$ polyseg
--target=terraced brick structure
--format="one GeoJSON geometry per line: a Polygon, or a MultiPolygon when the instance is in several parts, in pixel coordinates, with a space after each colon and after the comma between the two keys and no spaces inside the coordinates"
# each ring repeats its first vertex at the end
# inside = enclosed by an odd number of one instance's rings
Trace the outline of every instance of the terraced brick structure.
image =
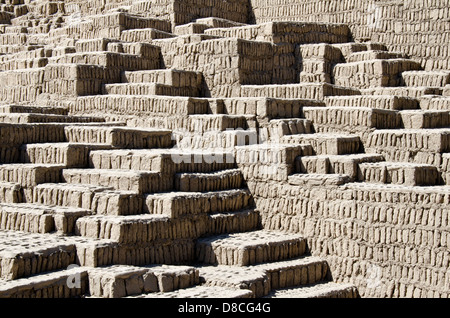
{"type": "Polygon", "coordinates": [[[397,1],[161,0],[0,0],[0,297],[68,298],[73,297],[189,298],[200,297],[250,298],[359,297],[450,297],[450,38],[448,2],[437,0],[424,1],[431,7],[425,14],[422,0],[397,1]]]}

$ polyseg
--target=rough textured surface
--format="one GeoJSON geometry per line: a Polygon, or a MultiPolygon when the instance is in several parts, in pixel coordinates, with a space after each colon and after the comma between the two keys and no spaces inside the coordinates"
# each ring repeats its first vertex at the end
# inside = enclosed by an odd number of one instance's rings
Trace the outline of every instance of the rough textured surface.
{"type": "Polygon", "coordinates": [[[450,92],[448,4],[441,0],[380,1],[180,0],[64,0],[3,0],[0,7],[0,297],[186,298],[335,297],[450,297],[449,251],[450,241],[450,92]]]}
{"type": "Polygon", "coordinates": [[[300,2],[293,0],[284,1],[274,0],[251,0],[254,20],[258,23],[270,21],[307,21],[311,22],[322,21],[348,24],[355,39],[360,40],[370,40],[376,42],[385,43],[390,50],[401,52],[414,56],[424,64],[430,70],[438,68],[448,70],[449,66],[448,55],[449,30],[443,26],[444,20],[449,18],[450,13],[444,1],[435,0],[426,2],[426,10],[422,10],[424,2],[420,0],[405,1],[380,1],[376,0],[364,1],[342,1],[338,0],[328,1],[318,1],[308,0],[300,2]],[[430,48],[430,39],[432,39],[433,44],[430,48]]]}

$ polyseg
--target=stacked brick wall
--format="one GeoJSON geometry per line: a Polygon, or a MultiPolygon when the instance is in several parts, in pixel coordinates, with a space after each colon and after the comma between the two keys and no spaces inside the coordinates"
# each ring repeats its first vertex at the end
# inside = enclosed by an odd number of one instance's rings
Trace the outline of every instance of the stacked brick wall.
{"type": "Polygon", "coordinates": [[[326,259],[330,266],[333,279],[340,282],[350,282],[356,285],[360,294],[364,297],[408,297],[448,297],[450,278],[448,269],[450,264],[448,252],[450,241],[448,229],[450,215],[448,209],[450,194],[446,186],[423,187],[388,184],[364,183],[348,183],[342,186],[337,177],[330,178],[326,181],[318,175],[292,175],[294,158],[299,154],[307,155],[307,150],[297,146],[280,145],[280,147],[238,147],[236,159],[259,210],[263,227],[268,230],[275,229],[306,237],[311,254],[326,259]]]}
{"type": "Polygon", "coordinates": [[[361,295],[367,297],[448,297],[449,276],[448,271],[449,262],[448,251],[450,242],[447,228],[449,219],[448,211],[445,207],[449,201],[449,191],[428,190],[424,187],[420,192],[403,187],[369,185],[365,187],[348,185],[344,190],[331,187],[308,188],[273,182],[249,184],[261,214],[264,227],[268,229],[280,229],[303,235],[308,239],[308,245],[315,256],[324,257],[330,265],[334,280],[355,283],[361,295]]]}
{"type": "Polygon", "coordinates": [[[298,21],[344,23],[350,25],[355,40],[368,40],[385,43],[390,50],[403,52],[418,60],[428,69],[450,69],[448,57],[450,51],[450,26],[448,22],[450,17],[450,9],[446,0],[372,0],[366,1],[344,0],[306,0],[302,1],[292,0],[251,0],[252,19],[257,23],[273,21],[298,21]]]}

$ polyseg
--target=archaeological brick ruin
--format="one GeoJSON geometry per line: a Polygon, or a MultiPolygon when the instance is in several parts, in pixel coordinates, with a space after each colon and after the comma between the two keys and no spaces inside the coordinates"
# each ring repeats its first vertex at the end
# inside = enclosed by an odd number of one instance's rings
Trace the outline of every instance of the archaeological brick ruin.
{"type": "Polygon", "coordinates": [[[0,0],[0,298],[371,298],[450,298],[450,8],[446,0],[0,0]]]}

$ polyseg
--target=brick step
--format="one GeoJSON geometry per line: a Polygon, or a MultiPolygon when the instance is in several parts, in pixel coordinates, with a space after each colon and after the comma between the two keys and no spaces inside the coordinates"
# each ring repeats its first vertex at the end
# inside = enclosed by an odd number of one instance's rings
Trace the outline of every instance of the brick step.
{"type": "Polygon", "coordinates": [[[359,62],[370,60],[377,60],[400,59],[407,59],[408,57],[407,55],[403,53],[391,52],[376,50],[369,50],[365,51],[352,53],[346,60],[348,62],[346,63],[359,62]]]}
{"type": "Polygon", "coordinates": [[[175,96],[179,96],[196,97],[200,96],[200,90],[196,88],[188,87],[176,87],[164,84],[154,83],[127,83],[123,84],[104,84],[102,92],[103,94],[124,95],[152,95],[175,96]]]}
{"type": "Polygon", "coordinates": [[[302,117],[302,108],[305,106],[323,106],[326,104],[321,101],[313,99],[299,98],[268,98],[264,96],[260,97],[243,97],[221,98],[209,99],[210,107],[213,113],[231,114],[238,115],[255,115],[261,119],[297,119],[302,117]]]}
{"type": "Polygon", "coordinates": [[[260,230],[251,232],[230,234],[204,238],[197,240],[196,249],[197,260],[202,263],[216,265],[225,265],[244,266],[262,263],[284,260],[297,257],[303,255],[306,250],[306,240],[297,235],[288,235],[281,232],[260,230]]]}
{"type": "Polygon", "coordinates": [[[442,163],[441,170],[446,172],[450,172],[450,152],[447,152],[442,154],[442,163]]]}
{"type": "Polygon", "coordinates": [[[146,214],[140,215],[116,216],[97,215],[84,217],[77,220],[75,234],[86,238],[107,240],[121,244],[138,244],[152,242],[157,242],[161,240],[186,239],[192,239],[195,232],[195,229],[192,223],[185,220],[172,220],[168,217],[163,215],[146,214]]]}
{"type": "Polygon", "coordinates": [[[12,182],[0,182],[0,202],[9,203],[16,203],[23,202],[23,197],[22,188],[20,184],[12,182]]]}
{"type": "Polygon", "coordinates": [[[78,116],[56,115],[50,114],[28,113],[29,114],[23,113],[4,113],[0,115],[0,122],[5,123],[19,124],[34,123],[90,123],[105,122],[104,118],[92,116],[78,116]]]}
{"type": "Polygon", "coordinates": [[[301,256],[303,257],[278,262],[266,263],[252,266],[257,270],[262,270],[269,276],[271,284],[271,289],[277,289],[316,283],[326,280],[329,274],[329,268],[327,262],[318,257],[308,256],[301,256]]]}
{"type": "Polygon", "coordinates": [[[6,25],[6,27],[3,23],[1,26],[2,32],[2,34],[18,34],[16,35],[22,34],[26,34],[28,33],[28,29],[26,27],[20,26],[14,26],[6,25]]]}
{"type": "Polygon", "coordinates": [[[174,34],[179,35],[180,35],[203,34],[206,29],[210,29],[212,27],[209,25],[195,22],[191,22],[191,23],[175,26],[174,30],[174,34]]]}
{"type": "Polygon", "coordinates": [[[107,68],[112,68],[124,71],[129,71],[155,69],[161,68],[159,59],[140,56],[136,54],[122,53],[103,51],[99,52],[93,52],[71,53],[59,56],[48,58],[48,64],[70,64],[95,65],[107,68]]]}
{"type": "Polygon", "coordinates": [[[321,174],[315,173],[317,174],[293,174],[288,177],[288,183],[292,185],[296,185],[303,186],[305,185],[310,186],[340,186],[351,181],[350,176],[345,174],[321,174]]]}
{"type": "Polygon", "coordinates": [[[111,187],[116,190],[130,191],[140,194],[166,191],[173,187],[172,182],[164,182],[168,180],[162,180],[159,172],[150,171],[130,170],[95,169],[65,169],[62,173],[62,180],[70,184],[88,184],[96,186],[111,187]]]}
{"type": "Polygon", "coordinates": [[[232,233],[236,233],[253,231],[261,228],[261,219],[258,210],[252,209],[244,209],[242,210],[233,211],[225,212],[215,212],[208,215],[206,223],[206,229],[203,236],[219,235],[223,234],[232,233]]]}
{"type": "MultiPolygon", "coordinates": [[[[14,60],[30,59],[28,60],[43,58],[50,57],[52,51],[47,48],[43,46],[35,46],[30,49],[25,47],[23,51],[18,51],[14,52],[14,49],[12,52],[2,55],[1,60],[2,62],[6,62],[14,60]]],[[[18,27],[21,28],[23,27],[18,27]]]]}
{"type": "Polygon", "coordinates": [[[442,171],[442,176],[443,180],[446,185],[450,185],[450,153],[443,153],[442,156],[442,163],[440,167],[440,171],[442,171]]]}
{"type": "Polygon", "coordinates": [[[3,54],[13,54],[30,51],[33,51],[44,48],[44,45],[16,45],[10,45],[0,44],[0,53],[3,54]]]}
{"type": "Polygon", "coordinates": [[[8,25],[3,28],[3,32],[4,34],[9,33],[17,33],[15,34],[22,33],[27,33],[27,28],[22,26],[16,26],[8,25]]]}
{"type": "Polygon", "coordinates": [[[359,298],[357,290],[355,286],[351,284],[339,284],[332,282],[323,282],[325,283],[316,284],[309,286],[305,286],[282,289],[272,291],[266,298],[359,298]]]}
{"type": "Polygon", "coordinates": [[[404,129],[382,130],[377,130],[369,134],[366,144],[366,152],[377,153],[381,154],[385,157],[386,161],[403,162],[408,162],[422,164],[431,164],[438,167],[441,163],[441,152],[450,152],[450,129],[442,129],[404,129]]]}
{"type": "Polygon", "coordinates": [[[407,71],[418,70],[422,69],[420,63],[408,59],[398,58],[396,59],[376,59],[337,64],[333,70],[333,76],[335,85],[346,87],[352,87],[360,89],[365,89],[373,87],[393,87],[401,85],[401,73],[407,71]]]}
{"type": "Polygon", "coordinates": [[[7,34],[0,34],[0,41],[1,45],[5,45],[12,46],[16,45],[23,46],[27,45],[28,35],[26,34],[16,34],[11,33],[7,34]]]}
{"type": "Polygon", "coordinates": [[[171,265],[160,265],[140,267],[136,266],[120,265],[114,265],[105,267],[89,269],[89,293],[91,297],[112,298],[119,298],[160,292],[165,293],[188,288],[199,284],[199,280],[198,269],[189,266],[171,265]]]}
{"type": "MultiPolygon", "coordinates": [[[[63,46],[57,47],[52,49],[52,56],[59,56],[72,53],[76,53],[77,51],[77,50],[76,46],[71,45],[67,45],[69,46],[63,46]]],[[[74,44],[76,45],[76,43],[74,44]]]]}
{"type": "MultiPolygon", "coordinates": [[[[173,131],[174,135],[174,139],[178,145],[180,139],[193,139],[195,145],[191,148],[216,148],[212,145],[210,146],[200,146],[209,140],[212,143],[219,143],[219,140],[227,136],[236,135],[235,130],[239,134],[243,134],[250,130],[249,134],[255,131],[256,120],[254,116],[233,115],[221,114],[197,114],[184,116],[180,114],[176,115],[164,115],[157,114],[153,115],[142,115],[139,117],[126,116],[129,126],[144,127],[152,127],[152,129],[169,129],[173,131]]],[[[123,120],[125,117],[121,117],[123,120]]]]}
{"type": "Polygon", "coordinates": [[[339,24],[333,24],[298,22],[269,22],[256,25],[248,25],[232,27],[216,28],[205,30],[205,34],[223,37],[241,38],[247,40],[262,40],[271,42],[275,44],[284,43],[296,44],[301,43],[307,44],[312,43],[339,43],[348,42],[350,31],[347,25],[339,24]]]}
{"type": "Polygon", "coordinates": [[[32,197],[29,201],[37,204],[61,206],[66,207],[76,207],[90,210],[93,214],[104,215],[133,215],[142,213],[143,203],[142,197],[135,192],[114,190],[112,187],[103,187],[81,184],[74,184],[60,183],[58,184],[48,183],[35,186],[32,197]]]}
{"type": "Polygon", "coordinates": [[[44,233],[57,232],[61,234],[71,234],[73,233],[76,220],[81,217],[90,214],[90,210],[70,207],[49,206],[26,203],[0,203],[0,228],[4,230],[19,231],[31,233],[44,233]]]}
{"type": "Polygon", "coordinates": [[[388,51],[387,46],[381,43],[371,42],[360,43],[358,42],[347,42],[349,43],[345,43],[333,44],[333,46],[340,49],[346,61],[350,55],[354,53],[370,50],[375,51],[388,51]]]}
{"type": "MultiPolygon", "coordinates": [[[[298,156],[305,155],[312,155],[313,151],[311,145],[299,143],[291,144],[290,145],[285,142],[283,143],[275,143],[259,144],[242,147],[236,147],[236,161],[243,175],[245,180],[268,179],[279,181],[286,181],[289,175],[293,173],[295,169],[295,160],[298,156]]],[[[294,136],[303,136],[301,135],[291,135],[294,136]]],[[[288,137],[292,136],[284,136],[288,137]]]]}
{"type": "Polygon", "coordinates": [[[172,69],[165,69],[161,70],[153,70],[137,71],[133,72],[127,71],[122,73],[122,83],[153,83],[166,85],[180,88],[183,87],[190,87],[199,89],[202,84],[202,75],[200,72],[188,71],[172,69]]]}
{"type": "Polygon", "coordinates": [[[405,85],[411,87],[444,87],[448,84],[450,84],[450,71],[440,70],[436,71],[408,71],[401,74],[404,84],[405,85]]]}
{"type": "Polygon", "coordinates": [[[120,76],[121,68],[112,66],[108,67],[99,64],[112,64],[100,61],[102,59],[108,60],[105,52],[98,52],[94,53],[84,53],[68,54],[52,57],[50,62],[42,71],[44,78],[41,88],[42,91],[51,96],[61,99],[65,97],[71,97],[93,95],[101,94],[101,85],[105,83],[116,82],[120,81],[120,76]]]}
{"type": "Polygon", "coordinates": [[[270,139],[277,140],[283,136],[287,135],[306,134],[313,133],[313,128],[311,120],[300,118],[296,119],[295,117],[291,119],[274,119],[270,120],[267,128],[269,133],[270,139]]]}
{"type": "MultiPolygon", "coordinates": [[[[51,56],[52,49],[50,49],[44,45],[37,45],[35,44],[33,45],[19,46],[21,45],[11,46],[10,49],[2,47],[1,52],[5,60],[26,58],[26,59],[31,58],[47,57],[51,56]]],[[[28,21],[22,21],[24,22],[21,26],[20,24],[12,26],[14,27],[23,28],[34,31],[33,27],[26,26],[29,25],[28,21]]],[[[11,27],[10,25],[1,25],[1,29],[11,27]]]]}
{"type": "Polygon", "coordinates": [[[332,68],[331,63],[320,60],[309,59],[307,60],[303,60],[301,66],[304,69],[300,73],[299,79],[300,83],[332,83],[330,72],[332,68]]]}
{"type": "MultiPolygon", "coordinates": [[[[49,273],[41,274],[30,277],[3,282],[0,287],[0,298],[76,298],[83,297],[89,290],[88,270],[85,268],[77,266],[73,268],[53,271],[49,273]]],[[[37,262],[32,259],[32,264],[37,262]]]]}
{"type": "Polygon", "coordinates": [[[3,105],[5,106],[0,106],[0,113],[34,113],[38,114],[57,115],[63,115],[67,116],[68,114],[68,109],[64,107],[37,106],[14,105],[3,105]]]}
{"type": "Polygon", "coordinates": [[[240,115],[210,114],[201,115],[197,114],[189,115],[188,125],[179,128],[184,128],[189,130],[190,132],[199,133],[207,132],[212,133],[213,130],[217,130],[221,131],[234,129],[238,129],[243,130],[247,129],[249,125],[247,121],[247,117],[240,115]]]}
{"type": "Polygon", "coordinates": [[[450,108],[450,93],[448,96],[432,95],[427,95],[423,96],[419,99],[420,101],[420,108],[423,110],[449,110],[450,108]]]}
{"type": "Polygon", "coordinates": [[[286,288],[288,287],[318,283],[326,279],[328,272],[328,266],[326,262],[321,259],[316,257],[307,256],[289,260],[270,263],[265,263],[244,268],[242,267],[220,265],[218,266],[205,266],[199,268],[200,280],[204,286],[217,286],[241,289],[251,289],[253,297],[257,298],[266,296],[274,289],[286,288]]]}
{"type": "Polygon", "coordinates": [[[64,130],[67,141],[73,143],[106,144],[119,148],[128,148],[133,149],[138,148],[170,148],[172,145],[172,133],[170,130],[154,129],[144,129],[125,127],[80,126],[67,126],[64,130]]]}
{"type": "MultiPolygon", "coordinates": [[[[31,68],[25,69],[0,72],[2,84],[0,88],[1,96],[0,101],[5,104],[16,103],[35,103],[37,96],[41,94],[43,89],[42,84],[45,68],[31,68]]],[[[0,36],[0,42],[1,40],[1,34],[0,36]]]]}
{"type": "Polygon", "coordinates": [[[110,150],[92,151],[90,157],[90,167],[97,169],[122,169],[145,170],[164,172],[169,174],[176,173],[209,173],[228,169],[232,169],[236,167],[234,155],[232,152],[215,152],[207,150],[203,151],[200,150],[192,151],[173,149],[156,149],[148,150],[138,149],[136,150],[110,150]]]}
{"type": "Polygon", "coordinates": [[[120,40],[128,42],[135,42],[152,43],[152,40],[172,38],[177,35],[171,33],[162,31],[152,28],[145,28],[141,29],[134,29],[121,31],[120,40]]]}
{"type": "Polygon", "coordinates": [[[224,298],[228,299],[251,298],[253,294],[248,290],[236,289],[223,287],[219,287],[215,286],[211,287],[200,285],[193,287],[184,289],[176,290],[172,292],[168,292],[164,293],[162,292],[156,293],[144,294],[137,296],[133,296],[129,298],[133,298],[194,298],[208,298],[219,299],[224,298]]]}
{"type": "Polygon", "coordinates": [[[300,84],[269,85],[242,85],[240,89],[240,97],[258,97],[281,98],[290,98],[313,99],[323,101],[325,97],[329,96],[352,95],[359,95],[361,94],[359,90],[355,88],[339,86],[327,83],[304,83],[300,84]]]}
{"type": "Polygon", "coordinates": [[[205,149],[214,152],[232,152],[236,146],[248,146],[257,144],[258,138],[258,133],[256,129],[241,129],[240,127],[236,128],[230,128],[223,130],[208,130],[201,135],[201,130],[190,134],[186,134],[187,131],[175,132],[174,135],[178,150],[183,150],[188,152],[197,151],[205,151],[205,149]]]}
{"type": "Polygon", "coordinates": [[[242,23],[222,18],[214,17],[208,17],[204,18],[199,18],[194,21],[197,23],[208,25],[212,28],[232,27],[243,26],[247,24],[243,23],[242,23]]]}
{"type": "Polygon", "coordinates": [[[325,102],[326,106],[353,107],[365,107],[377,109],[396,110],[419,109],[419,101],[415,98],[399,96],[379,95],[357,95],[353,96],[332,96],[325,98],[325,102]]]}
{"type": "Polygon", "coordinates": [[[344,58],[340,49],[330,44],[324,43],[320,43],[316,44],[305,44],[299,45],[295,52],[295,56],[301,57],[297,67],[301,70],[300,75],[300,83],[314,82],[321,83],[332,83],[331,74],[335,64],[343,62],[344,58]]]}
{"type": "Polygon", "coordinates": [[[11,182],[16,183],[24,187],[31,187],[35,186],[39,184],[51,182],[60,182],[62,170],[65,168],[63,165],[53,164],[5,164],[0,166],[0,182],[11,182]]]}
{"type": "Polygon", "coordinates": [[[374,163],[360,163],[359,166],[358,180],[363,182],[382,183],[401,184],[399,185],[415,186],[436,185],[439,181],[439,174],[437,168],[432,165],[406,163],[384,162],[378,162],[374,163]]]}
{"type": "Polygon", "coordinates": [[[312,122],[316,131],[326,131],[330,128],[341,131],[347,131],[351,132],[357,130],[366,130],[371,128],[382,129],[396,128],[401,127],[401,119],[398,115],[398,112],[389,110],[368,108],[364,107],[349,107],[330,106],[326,107],[304,107],[303,109],[304,117],[312,122]]]}
{"type": "Polygon", "coordinates": [[[428,87],[377,87],[373,88],[360,89],[360,93],[363,95],[389,95],[402,97],[419,98],[423,97],[425,95],[442,95],[442,88],[428,87]]]}
{"type": "Polygon", "coordinates": [[[447,152],[450,148],[449,140],[450,136],[450,129],[401,129],[379,130],[372,133],[372,138],[369,140],[368,147],[404,147],[408,149],[420,151],[421,150],[435,152],[447,152]]]}
{"type": "Polygon", "coordinates": [[[305,134],[291,135],[282,137],[281,141],[284,143],[293,144],[309,144],[312,146],[314,154],[319,155],[336,155],[351,154],[358,153],[361,146],[361,142],[359,136],[353,135],[325,134],[327,133],[317,133],[313,134],[305,134]]]}
{"type": "Polygon", "coordinates": [[[311,59],[324,60],[331,62],[340,61],[342,58],[342,53],[340,49],[336,46],[332,44],[324,43],[315,43],[311,44],[303,44],[299,45],[296,52],[303,60],[307,59],[311,59]]]}
{"type": "Polygon", "coordinates": [[[31,69],[43,68],[44,67],[48,64],[48,58],[35,58],[31,59],[14,59],[5,61],[1,63],[0,70],[3,71],[9,71],[31,69]]]}
{"type": "MultiPolygon", "coordinates": [[[[73,53],[93,53],[95,57],[96,52],[107,52],[131,55],[134,60],[136,56],[146,60],[153,59],[154,63],[152,69],[160,67],[159,58],[161,51],[159,47],[148,43],[136,42],[124,42],[116,39],[100,37],[86,40],[79,40],[75,43],[75,47],[67,48],[58,54],[52,54],[55,56],[64,56],[73,53]]],[[[108,82],[120,82],[120,70],[126,71],[128,67],[120,67],[115,69],[110,70],[113,75],[114,80],[108,82]]],[[[136,66],[136,60],[130,64],[136,66]]]]}
{"type": "Polygon", "coordinates": [[[151,194],[145,196],[145,201],[144,212],[152,214],[163,215],[173,218],[177,218],[186,215],[192,215],[218,213],[228,212],[241,210],[252,206],[253,204],[251,195],[249,191],[245,189],[233,189],[228,190],[205,192],[174,192],[151,194]]]}
{"type": "Polygon", "coordinates": [[[166,115],[178,115],[205,114],[209,113],[209,100],[189,97],[146,96],[137,95],[133,96],[113,95],[98,95],[96,96],[87,96],[78,98],[75,105],[71,107],[71,113],[75,114],[96,113],[102,113],[116,116],[155,115],[159,114],[166,115]]]}
{"type": "Polygon", "coordinates": [[[103,215],[95,215],[79,218],[76,223],[75,229],[75,233],[84,238],[106,240],[122,244],[127,244],[132,247],[135,244],[153,244],[158,245],[177,240],[194,240],[201,236],[210,235],[221,235],[231,233],[251,231],[257,229],[260,223],[259,214],[253,210],[242,210],[238,211],[221,213],[214,213],[210,215],[199,214],[185,218],[171,218],[166,215],[156,214],[148,214],[121,216],[103,215]]]}
{"type": "MultiPolygon", "coordinates": [[[[85,123],[63,123],[60,124],[58,123],[53,124],[64,128],[69,127],[98,127],[109,128],[107,127],[114,128],[120,127],[123,128],[127,128],[126,123],[122,121],[104,121],[106,122],[101,122],[89,123],[91,122],[85,123]]],[[[50,125],[52,124],[47,124],[50,125]]]]}
{"type": "Polygon", "coordinates": [[[179,173],[175,175],[175,190],[186,192],[202,192],[241,188],[243,181],[242,174],[239,169],[232,169],[209,173],[179,173]]]}
{"type": "Polygon", "coordinates": [[[403,123],[403,127],[407,129],[437,128],[444,128],[450,126],[450,110],[405,110],[399,112],[401,119],[403,123]]]}
{"type": "Polygon", "coordinates": [[[110,12],[112,13],[107,13],[89,16],[93,26],[104,27],[116,27],[119,25],[124,29],[129,29],[154,28],[166,32],[170,32],[171,28],[171,22],[163,19],[154,18],[150,17],[142,17],[124,12],[110,12]]]}
{"type": "Polygon", "coordinates": [[[9,204],[2,203],[0,206],[0,229],[5,230],[26,232],[29,233],[49,233],[54,231],[54,221],[52,215],[45,213],[45,210],[34,208],[21,208],[19,204],[9,204]]]}
{"type": "Polygon", "coordinates": [[[87,167],[89,164],[90,151],[111,149],[111,145],[74,143],[38,143],[36,144],[29,144],[23,145],[20,149],[20,161],[25,163],[44,164],[61,164],[68,168],[83,167],[87,167]]]}
{"type": "Polygon", "coordinates": [[[244,267],[221,265],[215,266],[205,266],[199,267],[199,275],[202,286],[236,289],[237,290],[247,290],[251,292],[252,298],[258,298],[268,294],[271,288],[270,276],[263,270],[255,269],[253,266],[249,267],[244,267]]]}
{"type": "MultiPolygon", "coordinates": [[[[146,29],[150,28],[162,32],[169,32],[171,27],[171,23],[165,20],[152,17],[141,17],[136,15],[132,15],[127,12],[103,12],[102,14],[90,15],[89,20],[85,20],[74,23],[67,24],[60,28],[56,28],[49,31],[49,37],[58,39],[61,37],[65,38],[69,36],[76,39],[93,39],[105,37],[119,39],[122,32],[135,29],[146,29]]],[[[96,13],[101,13],[98,9],[96,13]]]]}
{"type": "Polygon", "coordinates": [[[443,96],[448,97],[450,96],[450,84],[449,84],[445,86],[442,93],[443,96]]]}
{"type": "Polygon", "coordinates": [[[329,155],[307,156],[303,156],[296,158],[296,170],[298,173],[317,174],[344,174],[349,176],[352,180],[357,178],[360,163],[385,161],[382,155],[374,154],[351,154],[349,155],[329,155]]]}
{"type": "MultiPolygon", "coordinates": [[[[77,30],[80,32],[91,30],[97,31],[103,29],[117,28],[120,30],[146,28],[150,27],[168,32],[171,28],[171,23],[166,20],[148,17],[142,17],[125,12],[104,12],[106,13],[90,15],[89,20],[76,24],[71,24],[69,30],[77,30]]],[[[75,34],[78,36],[81,34],[75,34]]]]}
{"type": "Polygon", "coordinates": [[[59,236],[52,234],[35,234],[11,231],[0,230],[0,240],[2,248],[0,252],[0,279],[12,280],[37,274],[61,269],[65,269],[71,264],[76,264],[76,248],[75,244],[69,237],[59,236]]]}
{"type": "Polygon", "coordinates": [[[185,264],[192,261],[193,257],[193,239],[169,240],[165,239],[154,242],[138,244],[120,244],[106,240],[97,240],[84,237],[72,237],[78,239],[77,247],[79,260],[79,265],[93,267],[106,266],[114,264],[142,265],[153,264],[185,264]]]}

